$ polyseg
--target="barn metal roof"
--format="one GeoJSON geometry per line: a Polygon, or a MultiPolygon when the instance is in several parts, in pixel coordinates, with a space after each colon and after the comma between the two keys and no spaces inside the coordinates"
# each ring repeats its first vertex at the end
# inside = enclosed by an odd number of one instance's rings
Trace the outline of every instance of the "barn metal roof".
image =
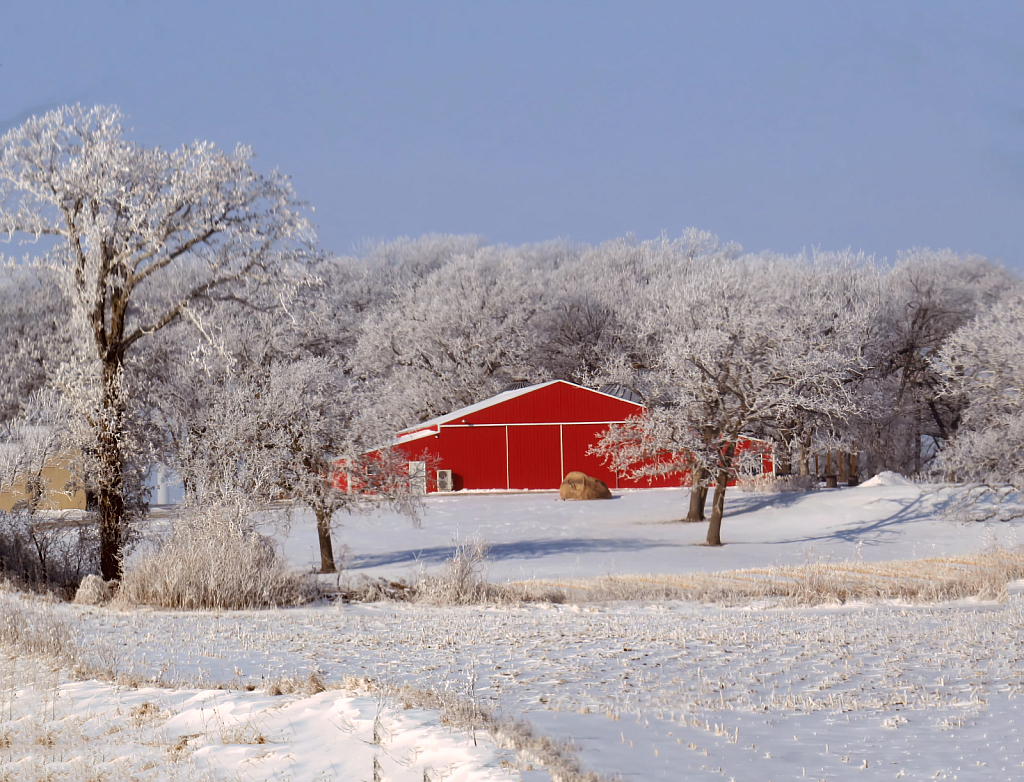
{"type": "Polygon", "coordinates": [[[583,387],[565,380],[553,380],[546,382],[508,390],[474,404],[459,409],[419,424],[407,428],[398,432],[398,441],[405,442],[434,433],[442,425],[460,420],[474,413],[530,393],[545,387],[560,383],[582,389],[590,392],[613,397],[622,401],[627,401],[642,407],[641,403],[625,400],[612,394],[583,387]]]}
{"type": "Polygon", "coordinates": [[[500,403],[505,402],[536,390],[562,381],[555,380],[505,391],[481,401],[400,431],[398,434],[400,438],[421,432],[419,430],[433,429],[443,424],[458,420],[479,411],[500,403]]]}

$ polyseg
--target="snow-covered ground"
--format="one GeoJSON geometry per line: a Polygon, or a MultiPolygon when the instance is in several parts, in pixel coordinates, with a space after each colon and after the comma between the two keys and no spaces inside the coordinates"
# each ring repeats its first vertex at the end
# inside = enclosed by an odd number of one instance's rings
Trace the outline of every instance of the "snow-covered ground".
{"type": "Polygon", "coordinates": [[[490,741],[440,727],[435,712],[397,708],[371,696],[356,697],[332,690],[309,695],[268,695],[258,692],[144,687],[117,687],[94,681],[68,682],[23,661],[6,660],[0,675],[0,779],[9,780],[129,780],[210,779],[257,780],[372,779],[375,769],[387,779],[414,782],[430,779],[488,782],[509,779],[506,768],[516,755],[498,751],[490,741]]]}
{"type": "MultiPolygon", "coordinates": [[[[347,547],[346,566],[350,573],[392,577],[409,576],[421,566],[434,567],[450,557],[456,540],[481,539],[490,545],[490,577],[495,580],[600,576],[609,574],[705,572],[816,561],[878,561],[958,554],[999,543],[1016,545],[1018,524],[955,524],[942,516],[950,501],[949,489],[883,480],[879,484],[806,493],[755,494],[731,490],[727,495],[722,548],[704,547],[707,524],[677,523],[686,514],[688,495],[685,489],[626,490],[605,501],[564,502],[554,493],[432,495],[426,498],[420,526],[399,515],[391,513],[339,517],[334,536],[336,547],[347,547]]],[[[287,555],[297,568],[319,567],[317,535],[311,517],[298,515],[283,539],[287,555]]]]}
{"type": "MultiPolygon", "coordinates": [[[[60,714],[63,702],[122,720],[145,701],[159,708],[160,746],[175,746],[181,735],[197,733],[194,769],[245,780],[255,758],[266,759],[261,778],[304,779],[286,759],[299,758],[328,777],[370,779],[374,747],[363,733],[377,703],[356,694],[332,690],[313,697],[262,695],[267,682],[283,676],[303,679],[314,671],[327,683],[363,676],[391,685],[445,692],[531,723],[538,733],[574,741],[584,768],[628,780],[918,779],[1015,780],[1024,778],[1024,585],[1017,584],[1003,603],[970,601],[934,606],[884,604],[805,608],[727,608],[679,603],[440,608],[403,604],[329,604],[264,612],[176,612],[59,606],[57,610],[79,626],[83,645],[121,673],[172,689],[126,690],[93,683],[63,684],[56,699],[8,684],[6,715],[38,696],[43,713],[60,714]],[[254,725],[268,744],[223,741],[224,730],[196,728],[215,709],[246,737],[254,725]],[[351,713],[352,731],[332,715],[351,713]],[[213,692],[219,682],[242,690],[213,692]],[[351,760],[351,771],[326,763],[351,760]]],[[[430,567],[447,557],[454,538],[480,537],[492,544],[492,579],[715,570],[822,559],[882,560],[963,553],[997,543],[1016,544],[1018,522],[963,524],[941,518],[950,498],[945,490],[911,485],[879,485],[804,494],[733,494],[719,550],[700,546],[706,525],[673,524],[685,507],[684,491],[629,492],[610,502],[562,503],[549,494],[430,497],[421,528],[389,515],[348,519],[336,538],[350,547],[350,566],[370,574],[405,575],[420,562],[430,567]]],[[[468,779],[537,779],[482,739],[443,729],[436,713],[398,711],[390,704],[391,729],[378,751],[398,760],[438,750],[434,768],[453,762],[468,779]]],[[[298,516],[284,540],[292,560],[306,568],[315,560],[315,532],[298,516]]],[[[384,778],[424,778],[418,762],[388,770],[384,778]]]]}

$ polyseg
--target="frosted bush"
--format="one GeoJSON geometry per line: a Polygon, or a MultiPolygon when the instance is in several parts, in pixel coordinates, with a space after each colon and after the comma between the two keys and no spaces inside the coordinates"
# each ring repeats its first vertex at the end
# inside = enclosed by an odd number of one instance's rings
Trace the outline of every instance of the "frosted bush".
{"type": "Polygon", "coordinates": [[[107,602],[111,599],[112,594],[109,586],[98,576],[90,574],[83,579],[74,597],[74,602],[78,604],[89,605],[100,605],[107,602]]]}
{"type": "Polygon", "coordinates": [[[424,576],[417,585],[416,598],[420,601],[440,606],[480,603],[487,601],[491,587],[486,580],[486,562],[489,548],[483,541],[475,540],[459,544],[440,572],[424,576]]]}
{"type": "Polygon", "coordinates": [[[299,604],[315,599],[320,593],[312,577],[292,573],[271,540],[256,531],[242,518],[226,509],[195,510],[176,522],[172,535],[154,551],[129,561],[117,599],[128,604],[143,604],[174,609],[249,609],[299,604]]]}

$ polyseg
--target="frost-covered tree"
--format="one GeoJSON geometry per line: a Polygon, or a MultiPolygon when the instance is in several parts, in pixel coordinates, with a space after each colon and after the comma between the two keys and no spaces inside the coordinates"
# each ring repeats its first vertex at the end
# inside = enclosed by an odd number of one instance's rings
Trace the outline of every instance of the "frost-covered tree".
{"type": "Polygon", "coordinates": [[[150,357],[158,367],[153,402],[154,437],[165,437],[161,450],[186,487],[188,504],[228,506],[239,519],[281,497],[310,509],[317,520],[323,573],[335,571],[331,526],[337,511],[356,512],[386,504],[414,518],[418,512],[404,461],[388,448],[399,423],[367,384],[348,372],[347,351],[352,345],[352,324],[345,304],[350,294],[334,277],[332,286],[319,275],[345,262],[328,258],[311,267],[311,280],[285,297],[267,290],[245,302],[222,301],[202,319],[199,331],[182,322],[157,339],[150,357]],[[364,479],[359,491],[351,491],[331,479],[342,470],[372,476],[372,488],[364,479]]]}
{"type": "Polygon", "coordinates": [[[273,281],[306,252],[312,237],[287,179],[278,173],[258,174],[251,165],[252,152],[242,146],[227,154],[202,141],[171,150],[150,149],[125,138],[121,115],[115,108],[73,106],[52,111],[8,132],[0,141],[0,232],[22,239],[45,239],[34,262],[51,270],[70,309],[65,333],[74,353],[54,382],[68,393],[82,425],[80,447],[89,460],[87,477],[97,494],[100,522],[102,576],[117,578],[131,507],[131,493],[146,458],[144,438],[137,436],[142,416],[137,403],[147,370],[145,352],[154,335],[188,317],[193,304],[221,295],[245,298],[249,288],[273,281]]]}
{"type": "Polygon", "coordinates": [[[369,396],[330,359],[280,357],[265,364],[236,367],[217,382],[205,377],[207,400],[191,412],[190,431],[182,436],[182,446],[174,465],[190,488],[191,504],[214,502],[251,511],[276,498],[287,498],[308,507],[315,517],[320,545],[322,573],[336,570],[331,530],[337,511],[357,512],[386,503],[415,518],[416,508],[403,461],[388,448],[394,429],[386,427],[374,414],[369,396]],[[354,490],[332,480],[339,473],[373,476],[357,483],[354,490]]]}
{"type": "Polygon", "coordinates": [[[29,511],[35,512],[44,490],[43,470],[50,466],[53,459],[62,455],[66,448],[67,442],[65,432],[68,422],[67,408],[60,396],[49,389],[39,389],[21,400],[21,410],[18,416],[0,424],[0,488],[24,481],[27,490],[29,511]]]}
{"type": "Polygon", "coordinates": [[[543,298],[543,276],[527,254],[503,248],[483,248],[470,255],[459,255],[363,320],[358,344],[353,352],[352,365],[356,375],[379,383],[380,392],[408,423],[424,420],[495,394],[514,379],[542,379],[534,358],[535,343],[534,320],[543,298]]]}
{"type": "Polygon", "coordinates": [[[43,389],[57,367],[66,357],[67,346],[64,331],[68,317],[68,302],[47,269],[0,262],[0,423],[11,421],[25,411],[26,403],[36,391],[43,389]]]}
{"type": "Polygon", "coordinates": [[[850,431],[850,420],[865,408],[858,392],[869,369],[866,354],[872,339],[871,327],[880,302],[879,272],[875,264],[862,254],[845,251],[837,253],[815,252],[811,255],[790,260],[790,306],[801,310],[803,326],[794,333],[799,338],[829,343],[837,363],[836,382],[846,396],[839,411],[833,406],[822,405],[821,388],[814,383],[796,382],[794,403],[783,413],[755,423],[752,431],[773,440],[776,469],[784,473],[796,472],[804,476],[811,475],[812,454],[835,449],[855,453],[858,447],[850,431]]]}
{"type": "Polygon", "coordinates": [[[863,449],[871,471],[892,470],[910,475],[920,473],[955,432],[960,422],[962,398],[941,394],[942,379],[931,363],[950,336],[1018,283],[1008,271],[978,256],[961,256],[950,251],[916,250],[901,255],[895,264],[880,276],[877,312],[870,325],[870,337],[865,346],[869,370],[856,388],[862,411],[850,425],[849,435],[863,449]]]}
{"type": "Polygon", "coordinates": [[[840,286],[823,284],[825,272],[801,260],[752,256],[736,259],[714,251],[677,266],[669,276],[658,283],[638,314],[638,328],[660,342],[651,366],[638,373],[637,383],[645,388],[650,415],[610,430],[598,448],[617,467],[634,475],[689,472],[699,502],[699,488],[713,481],[715,489],[708,535],[708,545],[720,545],[726,487],[741,466],[739,442],[756,426],[773,425],[801,414],[840,420],[856,408],[845,380],[862,359],[842,335],[856,331],[862,324],[863,312],[848,307],[840,286]]]}
{"type": "Polygon", "coordinates": [[[942,391],[946,398],[956,400],[963,410],[959,429],[940,455],[938,467],[949,478],[985,484],[990,486],[1009,485],[1024,490],[1024,298],[1018,295],[995,305],[952,334],[931,361],[930,369],[944,379],[942,391]]]}
{"type": "MultiPolygon", "coordinates": [[[[365,245],[356,255],[325,258],[316,268],[316,275],[324,283],[321,292],[332,304],[332,317],[338,322],[336,330],[352,336],[358,335],[358,327],[362,320],[423,282],[425,278],[457,258],[472,256],[485,245],[478,236],[431,234],[415,239],[405,238],[365,245]]],[[[350,351],[350,346],[346,345],[346,356],[350,351]]]]}

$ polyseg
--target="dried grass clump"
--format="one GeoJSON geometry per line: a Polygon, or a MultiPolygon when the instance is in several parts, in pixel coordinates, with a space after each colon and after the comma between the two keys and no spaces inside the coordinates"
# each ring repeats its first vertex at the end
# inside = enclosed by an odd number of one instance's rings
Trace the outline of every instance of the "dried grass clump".
{"type": "Polygon", "coordinates": [[[339,596],[343,602],[369,603],[386,601],[399,602],[412,601],[415,587],[405,580],[391,580],[383,578],[371,578],[360,574],[355,580],[348,580],[339,587],[339,596]]]}
{"type": "Polygon", "coordinates": [[[0,646],[21,655],[45,659],[58,664],[72,664],[77,660],[79,651],[76,632],[57,612],[53,606],[38,599],[27,599],[7,592],[0,583],[0,646]]]}
{"type": "Polygon", "coordinates": [[[90,574],[84,578],[79,586],[74,598],[74,603],[82,605],[101,605],[109,602],[113,595],[111,587],[98,576],[90,574]]]}
{"type": "Polygon", "coordinates": [[[556,589],[525,589],[517,584],[496,584],[486,581],[486,566],[489,548],[485,542],[473,540],[457,545],[453,554],[437,573],[423,573],[407,594],[412,601],[440,607],[448,606],[489,604],[508,605],[527,601],[561,602],[562,596],[561,591],[556,589]]]}
{"type": "Polygon", "coordinates": [[[627,575],[553,582],[524,582],[517,585],[523,592],[561,590],[568,601],[587,602],[618,600],[657,600],[672,599],[731,605],[763,600],[777,601],[784,605],[842,604],[851,601],[873,602],[895,600],[919,603],[936,603],[970,598],[987,600],[1006,599],[1008,582],[1024,578],[1024,547],[1011,550],[998,548],[967,556],[872,563],[855,562],[813,563],[797,566],[758,568],[707,574],[697,573],[682,575],[627,575]]]}
{"type": "Polygon", "coordinates": [[[266,695],[275,696],[297,693],[310,697],[324,691],[328,688],[320,676],[316,671],[312,671],[306,678],[290,676],[277,677],[266,685],[264,691],[266,695]]]}
{"type": "Polygon", "coordinates": [[[769,475],[759,475],[749,478],[744,478],[737,483],[737,489],[743,492],[760,493],[805,492],[812,491],[817,488],[817,478],[813,476],[789,475],[781,476],[769,475]]]}
{"type": "Polygon", "coordinates": [[[443,606],[475,604],[487,602],[496,596],[494,591],[499,588],[488,583],[486,579],[486,564],[489,548],[483,541],[473,540],[457,545],[455,551],[438,573],[423,574],[415,588],[414,600],[432,605],[443,606]]]}
{"type": "Polygon", "coordinates": [[[272,541],[258,533],[242,519],[222,509],[207,509],[193,512],[177,522],[171,536],[153,552],[140,556],[129,564],[119,590],[117,600],[128,605],[148,605],[171,609],[253,609],[301,604],[317,598],[320,590],[313,578],[291,572],[272,541]]]}

